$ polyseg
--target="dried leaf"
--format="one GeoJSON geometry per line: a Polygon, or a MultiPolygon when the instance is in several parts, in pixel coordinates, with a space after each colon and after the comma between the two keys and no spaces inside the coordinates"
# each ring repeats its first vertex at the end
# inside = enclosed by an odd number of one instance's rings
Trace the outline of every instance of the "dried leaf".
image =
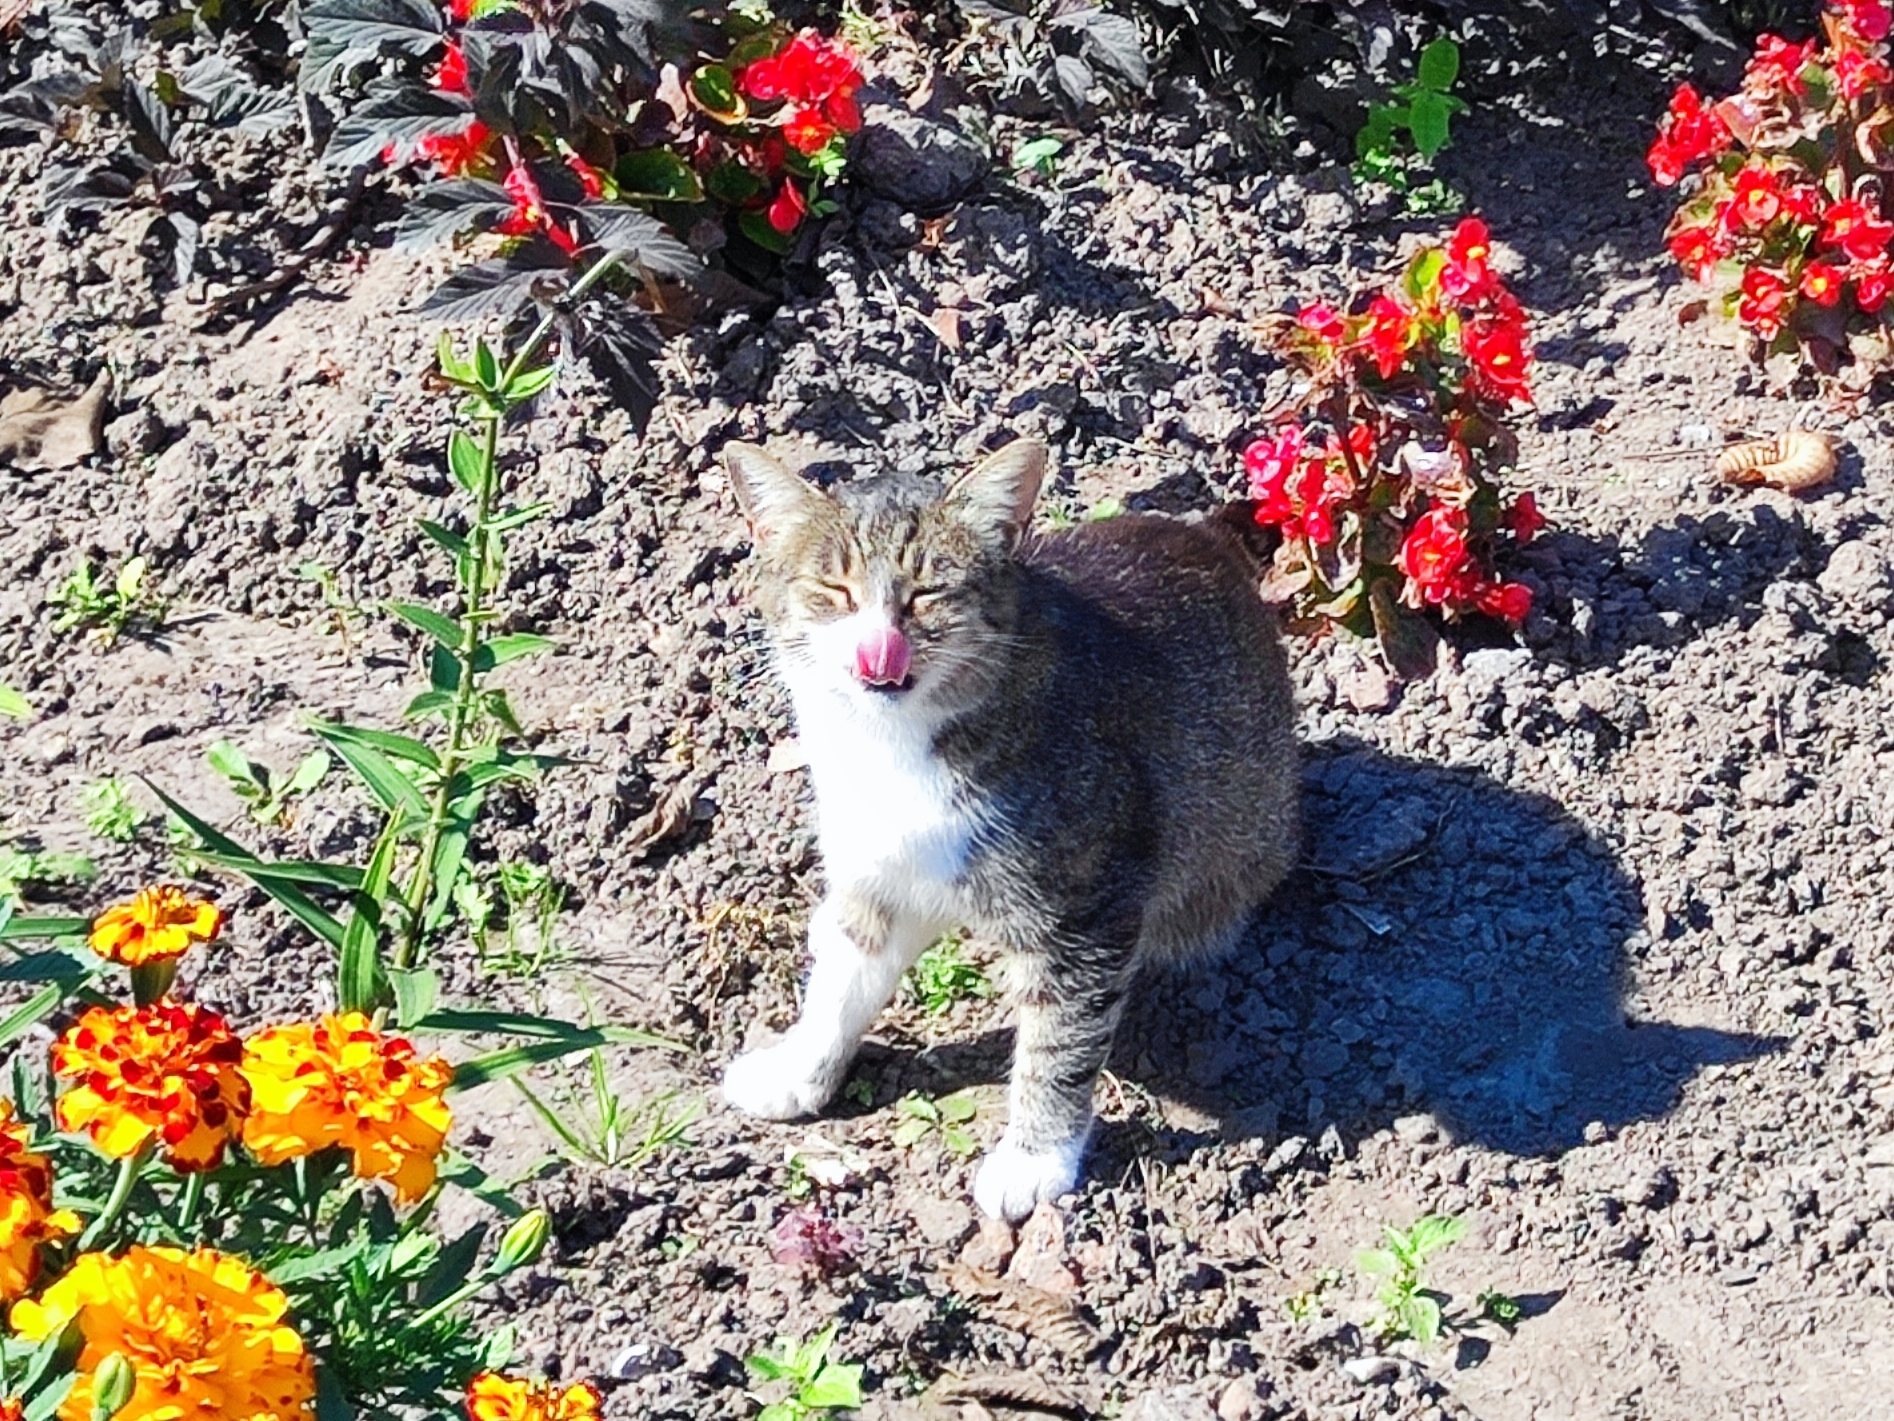
{"type": "Polygon", "coordinates": [[[1426,679],[1435,669],[1439,639],[1438,634],[1424,618],[1407,612],[1396,604],[1392,590],[1386,581],[1376,581],[1370,595],[1370,604],[1377,641],[1385,658],[1396,676],[1411,680],[1426,679]]]}
{"type": "Polygon", "coordinates": [[[693,808],[700,786],[694,778],[688,777],[675,783],[653,808],[628,828],[625,838],[625,848],[635,857],[643,856],[662,843],[681,836],[688,830],[693,818],[693,808]]]}
{"type": "Polygon", "coordinates": [[[110,387],[110,375],[102,371],[90,387],[74,400],[62,401],[43,390],[17,390],[0,399],[0,460],[10,461],[16,468],[56,470],[71,467],[102,451],[105,406],[110,387]]]}
{"type": "Polygon", "coordinates": [[[949,1285],[966,1297],[986,1304],[985,1310],[998,1322],[1035,1337],[1074,1360],[1088,1355],[1104,1340],[1079,1314],[1074,1299],[1000,1277],[955,1261],[942,1270],[949,1285]]]}
{"type": "Polygon", "coordinates": [[[1708,312],[1708,301],[1699,299],[1688,302],[1679,310],[1677,319],[1680,326],[1692,324],[1706,316],[1708,312]]]}
{"type": "Polygon", "coordinates": [[[1068,1295],[1077,1292],[1079,1279],[1065,1261],[1065,1233],[1061,1216],[1055,1206],[1042,1201],[1021,1228],[1017,1247],[1005,1275],[1009,1280],[1055,1294],[1068,1295]]]}
{"type": "Polygon", "coordinates": [[[1083,1417],[1089,1414],[1087,1406],[1067,1392],[1033,1373],[1022,1371],[1006,1371],[961,1377],[943,1376],[932,1389],[932,1397],[943,1402],[994,1401],[1007,1405],[1083,1417]]]}
{"type": "Polygon", "coordinates": [[[946,347],[954,351],[960,350],[962,343],[961,321],[962,312],[950,307],[940,307],[924,319],[929,328],[946,347]]]}

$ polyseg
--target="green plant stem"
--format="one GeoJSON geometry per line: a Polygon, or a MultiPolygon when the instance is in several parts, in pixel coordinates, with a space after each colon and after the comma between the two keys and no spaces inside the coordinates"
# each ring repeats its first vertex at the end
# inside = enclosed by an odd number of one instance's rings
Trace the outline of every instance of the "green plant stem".
{"type": "Polygon", "coordinates": [[[450,1294],[426,1309],[408,1322],[397,1336],[405,1337],[413,1334],[438,1318],[470,1300],[492,1283],[505,1275],[489,1267],[450,1294]]]}
{"type": "MultiPolygon", "coordinates": [[[[485,636],[487,577],[491,559],[490,524],[497,492],[497,450],[504,409],[481,419],[481,476],[469,538],[470,564],[462,622],[459,677],[449,716],[449,733],[413,880],[410,885],[402,934],[393,960],[396,970],[412,970],[418,961],[423,943],[426,910],[434,890],[434,864],[451,816],[454,784],[472,747],[467,741],[479,697],[474,665],[485,636]]],[[[548,311],[509,362],[490,398],[498,402],[542,347],[552,330],[556,314],[548,311]]],[[[572,286],[570,296],[581,296],[618,265],[622,254],[608,250],[572,286]]]]}
{"type": "Polygon", "coordinates": [[[128,1204],[134,1189],[152,1152],[152,1145],[148,1142],[132,1154],[121,1160],[114,1186],[101,1211],[83,1233],[78,1244],[78,1252],[87,1252],[115,1226],[128,1204]]]}
{"type": "Polygon", "coordinates": [[[177,1226],[180,1233],[187,1233],[194,1225],[203,1197],[205,1185],[205,1172],[195,1171],[187,1176],[178,1208],[177,1226]]]}

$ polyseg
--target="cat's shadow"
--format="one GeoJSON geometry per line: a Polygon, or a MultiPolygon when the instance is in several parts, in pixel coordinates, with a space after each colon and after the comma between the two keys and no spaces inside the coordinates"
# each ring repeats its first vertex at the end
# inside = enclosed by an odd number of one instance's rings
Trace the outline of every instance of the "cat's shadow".
{"type": "MultiPolygon", "coordinates": [[[[1508,788],[1478,772],[1404,760],[1355,743],[1310,747],[1304,776],[1305,868],[1288,880],[1229,959],[1180,972],[1148,974],[1119,1034],[1112,1074],[1217,1124],[1212,1132],[1185,1124],[1171,1136],[1181,1150],[1205,1138],[1317,1136],[1335,1126],[1346,1145],[1410,1113],[1429,1112],[1457,1139],[1521,1155],[1552,1155],[1583,1142],[1588,1125],[1612,1128],[1665,1115],[1701,1067],[1759,1056],[1781,1045],[1777,1039],[1654,1018],[1629,996],[1634,959],[1666,950],[1649,935],[1641,889],[1600,841],[1553,799],[1508,788]]],[[[935,1092],[1004,1072],[1007,1033],[909,1056],[898,1073],[935,1092]]],[[[1151,1145],[1148,1131],[1107,1128],[1098,1137],[1094,1170],[1107,1175],[1151,1145]]]]}

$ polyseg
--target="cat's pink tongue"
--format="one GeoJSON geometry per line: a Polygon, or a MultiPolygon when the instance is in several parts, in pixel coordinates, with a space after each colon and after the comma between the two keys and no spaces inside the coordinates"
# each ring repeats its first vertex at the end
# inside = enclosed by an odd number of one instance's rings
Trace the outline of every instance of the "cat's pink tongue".
{"type": "Polygon", "coordinates": [[[856,654],[856,672],[859,680],[869,686],[899,686],[907,680],[911,662],[911,647],[905,635],[896,627],[888,626],[872,631],[858,644],[856,654]]]}

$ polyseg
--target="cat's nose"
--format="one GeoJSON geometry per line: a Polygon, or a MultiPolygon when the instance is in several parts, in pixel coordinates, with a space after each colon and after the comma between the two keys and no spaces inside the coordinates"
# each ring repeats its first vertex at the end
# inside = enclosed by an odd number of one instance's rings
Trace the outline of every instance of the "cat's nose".
{"type": "Polygon", "coordinates": [[[867,633],[858,644],[856,650],[856,675],[866,687],[899,687],[907,681],[912,659],[911,645],[901,630],[893,625],[886,625],[867,633]]]}

